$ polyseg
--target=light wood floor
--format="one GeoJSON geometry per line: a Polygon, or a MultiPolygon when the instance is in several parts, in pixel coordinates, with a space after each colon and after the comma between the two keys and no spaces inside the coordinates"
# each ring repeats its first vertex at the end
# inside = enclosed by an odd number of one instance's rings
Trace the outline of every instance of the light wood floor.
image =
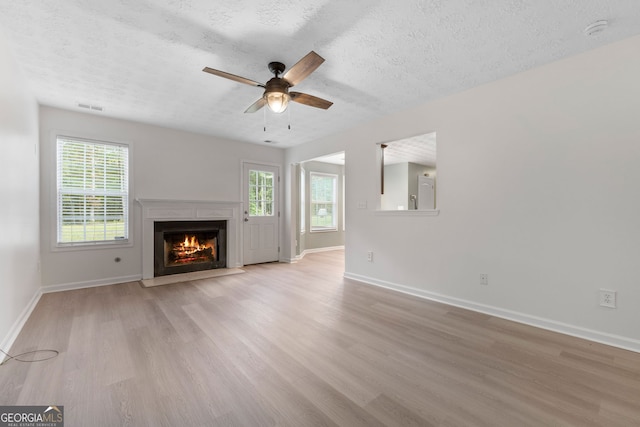
{"type": "Polygon", "coordinates": [[[244,274],[144,289],[137,282],[44,295],[12,348],[13,354],[42,347],[58,349],[61,355],[49,361],[37,363],[9,362],[0,367],[0,404],[65,405],[66,426],[355,426],[640,426],[640,355],[342,279],[343,251],[310,254],[297,264],[268,264],[247,267],[244,274]]]}

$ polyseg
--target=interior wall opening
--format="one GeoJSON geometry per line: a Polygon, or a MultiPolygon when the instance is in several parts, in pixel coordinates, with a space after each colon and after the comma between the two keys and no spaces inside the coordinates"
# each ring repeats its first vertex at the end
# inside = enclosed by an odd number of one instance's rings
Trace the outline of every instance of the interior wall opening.
{"type": "Polygon", "coordinates": [[[436,133],[434,132],[379,144],[380,156],[380,173],[381,177],[380,188],[380,210],[431,210],[436,209],[437,176],[436,161],[436,133]]]}

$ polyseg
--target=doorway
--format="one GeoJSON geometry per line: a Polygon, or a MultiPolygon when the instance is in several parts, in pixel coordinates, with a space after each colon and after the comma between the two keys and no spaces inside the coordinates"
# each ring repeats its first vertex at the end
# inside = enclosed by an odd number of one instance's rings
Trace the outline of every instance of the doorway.
{"type": "Polygon", "coordinates": [[[344,249],[345,235],[346,231],[345,210],[345,152],[333,153],[335,154],[315,158],[300,162],[296,167],[298,193],[294,196],[298,201],[298,208],[296,238],[296,258],[300,259],[307,253],[344,249]]]}

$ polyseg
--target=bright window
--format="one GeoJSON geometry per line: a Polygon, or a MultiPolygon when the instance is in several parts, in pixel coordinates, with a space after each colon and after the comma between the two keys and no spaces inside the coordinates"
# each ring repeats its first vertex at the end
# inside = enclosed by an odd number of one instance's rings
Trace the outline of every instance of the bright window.
{"type": "Polygon", "coordinates": [[[310,175],[310,189],[311,231],[318,231],[337,230],[338,215],[337,202],[337,175],[317,173],[312,172],[310,175]]]}
{"type": "Polygon", "coordinates": [[[343,220],[342,225],[342,230],[345,231],[346,229],[346,183],[345,185],[346,180],[345,175],[342,175],[342,200],[341,198],[342,206],[342,216],[343,220]]]}
{"type": "Polygon", "coordinates": [[[274,173],[266,171],[251,170],[249,176],[249,216],[274,216],[274,193],[275,177],[274,173]]]}
{"type": "Polygon", "coordinates": [[[94,141],[63,136],[57,136],[57,244],[62,245],[127,242],[129,233],[128,219],[129,215],[129,149],[127,145],[94,141]]]}

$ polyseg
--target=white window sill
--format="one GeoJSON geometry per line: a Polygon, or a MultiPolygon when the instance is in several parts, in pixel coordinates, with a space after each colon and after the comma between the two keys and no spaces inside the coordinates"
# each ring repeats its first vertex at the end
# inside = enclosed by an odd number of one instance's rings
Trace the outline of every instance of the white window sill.
{"type": "Polygon", "coordinates": [[[130,239],[126,240],[117,241],[109,242],[102,242],[70,243],[55,244],[52,247],[52,252],[77,251],[90,250],[96,250],[129,247],[133,247],[133,241],[130,239]]]}
{"type": "Polygon", "coordinates": [[[311,228],[310,233],[319,233],[332,232],[336,232],[339,230],[336,228],[327,228],[325,229],[312,229],[311,228]]]}

